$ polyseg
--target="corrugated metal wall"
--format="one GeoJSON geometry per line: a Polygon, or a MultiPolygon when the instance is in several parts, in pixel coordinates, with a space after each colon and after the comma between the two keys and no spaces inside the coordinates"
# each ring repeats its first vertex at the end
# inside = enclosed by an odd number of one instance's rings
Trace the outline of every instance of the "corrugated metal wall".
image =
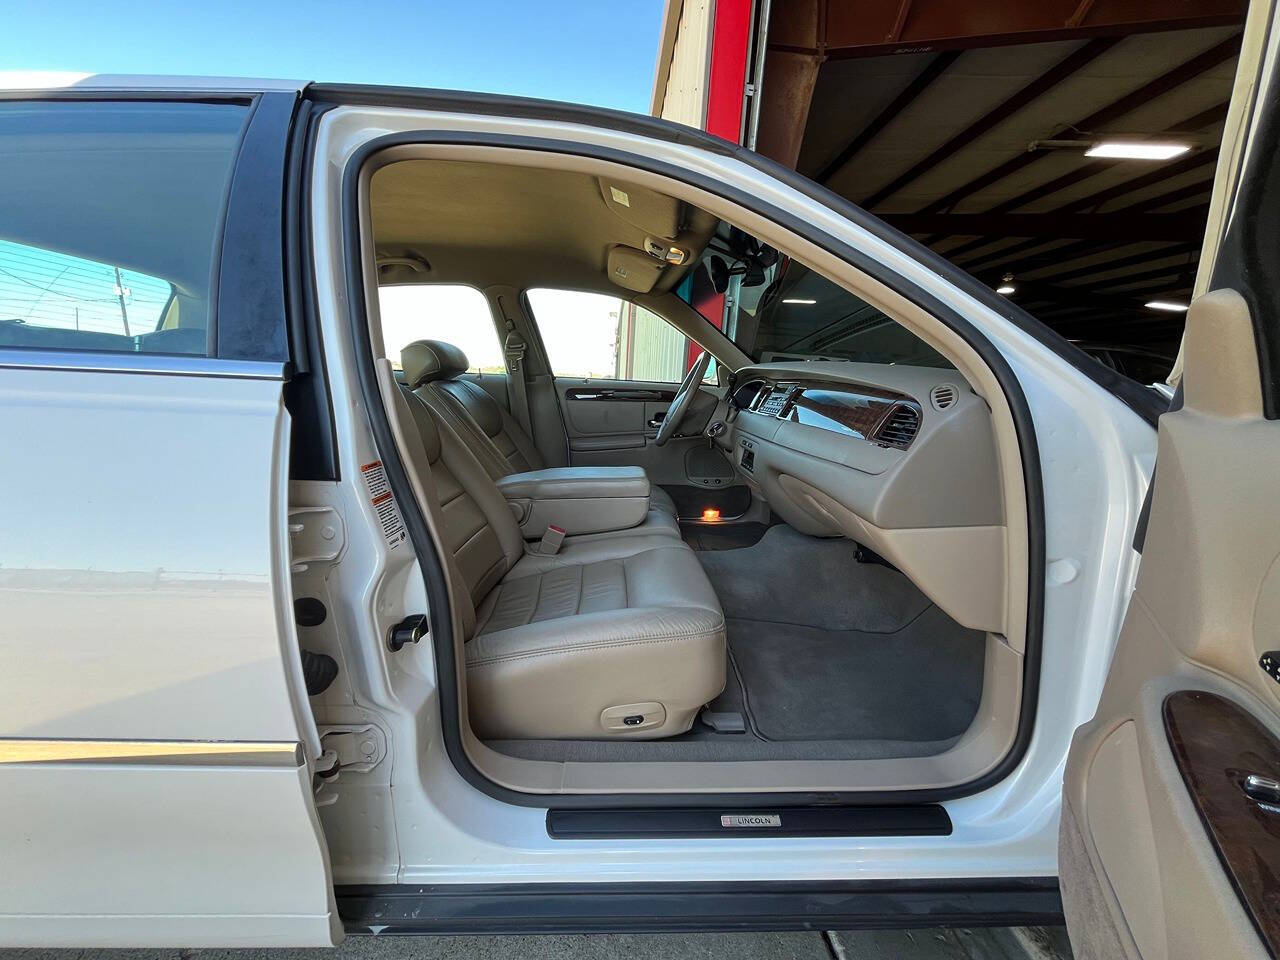
{"type": "Polygon", "coordinates": [[[662,118],[682,123],[702,129],[705,121],[710,58],[712,19],[714,0],[684,0],[682,7],[661,114],[662,118]]]}
{"type": "Polygon", "coordinates": [[[624,302],[620,311],[616,371],[615,378],[643,381],[680,382],[684,377],[687,352],[687,337],[661,317],[642,307],[624,302]]]}

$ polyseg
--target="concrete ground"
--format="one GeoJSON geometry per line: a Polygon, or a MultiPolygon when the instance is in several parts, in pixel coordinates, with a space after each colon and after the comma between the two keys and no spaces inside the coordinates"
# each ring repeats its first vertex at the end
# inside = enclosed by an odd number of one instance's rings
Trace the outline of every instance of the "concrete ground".
{"type": "Polygon", "coordinates": [[[719,933],[644,935],[603,934],[546,936],[352,937],[338,951],[306,950],[0,950],[0,960],[175,960],[427,960],[678,960],[1072,960],[1069,944],[1063,927],[1026,927],[1018,928],[934,928],[845,932],[719,933]]]}

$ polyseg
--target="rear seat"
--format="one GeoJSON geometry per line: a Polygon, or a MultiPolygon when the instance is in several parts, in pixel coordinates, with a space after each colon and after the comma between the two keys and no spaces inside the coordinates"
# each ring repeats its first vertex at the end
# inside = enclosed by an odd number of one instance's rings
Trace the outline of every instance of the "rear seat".
{"type": "Polygon", "coordinates": [[[464,629],[469,712],[476,734],[489,739],[652,739],[687,732],[700,708],[722,692],[726,677],[725,620],[712,586],[690,547],[666,533],[569,537],[555,555],[543,555],[526,546],[511,511],[490,475],[458,435],[411,390],[399,390],[398,418],[410,435],[411,459],[427,499],[425,506],[438,535],[464,629]]]}

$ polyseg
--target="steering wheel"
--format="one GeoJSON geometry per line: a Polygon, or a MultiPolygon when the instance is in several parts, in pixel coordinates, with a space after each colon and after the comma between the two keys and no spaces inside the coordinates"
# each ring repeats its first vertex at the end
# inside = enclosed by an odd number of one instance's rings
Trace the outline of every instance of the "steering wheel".
{"type": "Polygon", "coordinates": [[[711,357],[706,351],[702,351],[697,357],[681,384],[674,399],[667,411],[654,441],[657,446],[663,445],[676,433],[678,428],[686,418],[693,400],[706,373],[711,357]]]}

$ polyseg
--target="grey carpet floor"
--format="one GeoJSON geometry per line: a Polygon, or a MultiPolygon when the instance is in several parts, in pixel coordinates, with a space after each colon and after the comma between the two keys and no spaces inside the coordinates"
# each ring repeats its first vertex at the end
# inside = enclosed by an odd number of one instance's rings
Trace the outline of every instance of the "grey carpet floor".
{"type": "Polygon", "coordinates": [[[717,524],[711,525],[696,523],[681,523],[681,531],[684,539],[695,551],[713,551],[746,548],[758,542],[770,527],[766,524],[755,522],[717,524]]]}
{"type": "Polygon", "coordinates": [[[860,564],[855,560],[856,544],[843,538],[826,539],[807,536],[784,524],[771,526],[757,544],[742,549],[701,552],[697,556],[713,584],[727,618],[794,624],[832,630],[854,630],[877,633],[894,632],[918,617],[931,603],[901,572],[880,564],[860,564]]]}
{"type": "Polygon", "coordinates": [[[961,628],[934,606],[929,606],[915,619],[894,633],[876,633],[734,619],[728,621],[729,644],[746,692],[746,712],[754,732],[763,739],[776,741],[861,739],[933,741],[959,736],[973,720],[981,690],[984,656],[984,635],[961,628]]]}
{"type": "Polygon", "coordinates": [[[933,605],[902,573],[883,565],[856,562],[852,541],[809,537],[786,525],[774,525],[752,546],[698,553],[725,610],[731,664],[725,691],[709,709],[743,713],[750,729],[744,734],[721,734],[697,723],[689,733],[662,741],[495,741],[488,744],[498,751],[523,758],[572,761],[661,760],[852,759],[927,756],[949,749],[972,721],[981,697],[985,635],[962,627],[933,605]]]}
{"type": "Polygon", "coordinates": [[[972,721],[981,694],[985,635],[961,627],[939,610],[904,574],[883,564],[858,563],[853,541],[810,537],[787,525],[776,525],[751,547],[698,554],[725,609],[729,645],[752,731],[759,739],[775,741],[885,740],[892,741],[943,741],[959,736],[972,721]]]}

